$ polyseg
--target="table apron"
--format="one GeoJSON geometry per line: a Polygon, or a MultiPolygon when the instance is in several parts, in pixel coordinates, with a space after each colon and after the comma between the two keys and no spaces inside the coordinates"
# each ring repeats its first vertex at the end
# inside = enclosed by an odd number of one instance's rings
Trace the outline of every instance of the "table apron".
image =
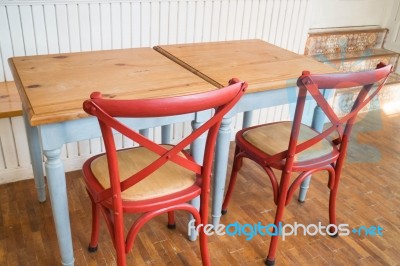
{"type": "Polygon", "coordinates": [[[250,111],[258,109],[271,107],[286,104],[294,103],[297,101],[298,87],[289,87],[291,88],[280,89],[250,93],[245,94],[238,103],[225,117],[232,117],[238,113],[243,112],[250,111]]]}
{"type": "MultiPolygon", "coordinates": [[[[38,126],[43,151],[44,150],[51,150],[60,148],[63,144],[96,138],[101,136],[99,125],[97,119],[93,117],[89,117],[76,120],[68,121],[59,123],[42,125],[38,126]]],[[[170,117],[161,117],[145,119],[141,118],[130,118],[128,119],[124,118],[120,119],[124,124],[137,130],[144,129],[176,123],[195,120],[198,116],[194,113],[170,117]]]]}

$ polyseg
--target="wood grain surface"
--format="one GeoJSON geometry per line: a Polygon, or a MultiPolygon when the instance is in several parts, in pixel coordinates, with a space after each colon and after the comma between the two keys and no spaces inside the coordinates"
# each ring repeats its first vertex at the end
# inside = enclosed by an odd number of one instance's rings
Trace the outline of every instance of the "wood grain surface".
{"type": "Polygon", "coordinates": [[[334,68],[316,61],[312,59],[289,51],[260,40],[245,40],[241,41],[234,41],[190,44],[174,45],[160,45],[153,48],[195,73],[200,71],[201,75],[206,76],[208,81],[215,85],[224,86],[231,78],[235,77],[248,82],[249,86],[247,93],[296,86],[297,79],[301,74],[303,70],[307,70],[313,73],[325,73],[338,72],[334,68]]]}
{"type": "Polygon", "coordinates": [[[14,82],[0,82],[0,118],[13,117],[22,115],[22,107],[20,98],[14,82]]]}
{"type": "Polygon", "coordinates": [[[150,48],[139,48],[135,49],[128,49],[49,55],[10,58],[9,63],[12,69],[14,78],[32,126],[75,119],[87,116],[82,107],[83,101],[89,98],[90,93],[94,91],[101,91],[105,97],[123,99],[152,98],[187,94],[216,89],[212,85],[150,48]]]}

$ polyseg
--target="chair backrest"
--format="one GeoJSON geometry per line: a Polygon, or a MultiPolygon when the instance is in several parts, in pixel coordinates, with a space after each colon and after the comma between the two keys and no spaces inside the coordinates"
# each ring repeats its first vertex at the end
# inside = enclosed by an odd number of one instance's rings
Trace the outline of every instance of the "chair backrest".
{"type": "Polygon", "coordinates": [[[173,162],[202,176],[204,183],[209,182],[216,139],[219,127],[223,117],[238,101],[244,93],[247,87],[247,83],[233,79],[227,87],[206,92],[194,94],[162,98],[125,100],[111,99],[102,98],[101,93],[97,92],[91,93],[91,100],[86,100],[83,104],[83,109],[88,113],[98,118],[99,123],[104,141],[108,164],[111,187],[103,191],[99,198],[100,201],[108,198],[112,195],[117,195],[120,199],[120,193],[148,176],[169,161],[173,162]],[[215,109],[210,119],[169,150],[164,147],[143,136],[133,129],[120,122],[117,118],[145,118],[171,116],[203,111],[204,110],[215,109]],[[121,133],[135,142],[160,156],[148,166],[121,182],[119,178],[117,155],[116,148],[113,136],[113,129],[121,133]],[[203,164],[202,166],[192,160],[183,157],[178,155],[183,149],[208,130],[207,136],[203,164]]]}
{"type": "Polygon", "coordinates": [[[278,154],[274,155],[274,159],[294,158],[294,155],[303,151],[316,144],[336,131],[338,136],[333,141],[335,145],[340,145],[340,152],[346,152],[349,137],[358,112],[370,102],[378,93],[382,88],[392,70],[392,65],[386,66],[380,62],[376,69],[367,71],[347,73],[338,73],[314,75],[307,71],[303,71],[302,75],[298,79],[297,83],[299,91],[288,149],[278,154]],[[318,135],[299,144],[298,141],[303,113],[306,100],[308,94],[310,94],[327,117],[331,121],[331,126],[325,129],[318,135]],[[333,89],[340,90],[350,88],[359,89],[358,95],[355,100],[350,112],[342,117],[338,117],[323,95],[320,90],[327,89],[325,90],[333,89]]]}

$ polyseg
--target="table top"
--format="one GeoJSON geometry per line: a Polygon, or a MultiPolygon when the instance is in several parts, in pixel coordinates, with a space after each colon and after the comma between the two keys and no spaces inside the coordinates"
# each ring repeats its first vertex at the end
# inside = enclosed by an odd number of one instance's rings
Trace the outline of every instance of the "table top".
{"type": "Polygon", "coordinates": [[[152,48],[142,48],[61,54],[18,57],[10,58],[9,63],[22,101],[32,126],[66,121],[89,116],[82,110],[82,103],[94,91],[101,91],[105,97],[123,99],[154,98],[168,96],[181,95],[212,90],[216,88],[225,86],[232,77],[236,77],[249,83],[249,88],[247,92],[254,92],[296,86],[296,81],[303,70],[308,70],[312,73],[322,73],[337,72],[334,68],[298,54],[286,50],[260,40],[246,40],[244,41],[234,41],[175,45],[163,45],[152,48]]]}
{"type": "Polygon", "coordinates": [[[223,87],[233,76],[246,81],[250,84],[246,93],[296,86],[297,79],[301,74],[303,70],[308,70],[312,73],[316,73],[320,74],[337,72],[336,69],[330,66],[316,61],[303,55],[297,54],[268,43],[260,40],[245,40],[241,41],[234,41],[173,45],[161,45],[153,48],[185,67],[189,70],[203,77],[216,86],[223,87]]]}
{"type": "Polygon", "coordinates": [[[34,126],[76,119],[88,116],[82,109],[82,104],[84,100],[89,98],[90,93],[94,91],[101,91],[105,97],[120,99],[154,98],[166,96],[181,95],[213,90],[215,87],[172,61],[151,48],[138,48],[134,49],[128,49],[48,55],[18,57],[10,58],[9,63],[22,101],[28,116],[31,125],[34,126]]]}
{"type": "Polygon", "coordinates": [[[22,114],[22,110],[21,101],[19,96],[14,82],[0,82],[0,118],[5,118],[17,116],[21,116],[22,114]]]}

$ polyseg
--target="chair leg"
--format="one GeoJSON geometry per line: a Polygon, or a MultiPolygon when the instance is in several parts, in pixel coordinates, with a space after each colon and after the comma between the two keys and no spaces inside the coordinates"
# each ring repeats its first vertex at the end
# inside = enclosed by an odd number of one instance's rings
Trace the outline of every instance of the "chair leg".
{"type": "Polygon", "coordinates": [[[168,222],[167,227],[170,229],[175,229],[176,227],[174,212],[175,211],[171,211],[169,212],[168,213],[168,222]]]}
{"type": "MultiPolygon", "coordinates": [[[[268,255],[265,261],[265,265],[271,266],[275,264],[275,261],[276,253],[278,245],[279,237],[279,232],[277,235],[273,235],[271,238],[268,255]]],[[[274,223],[276,226],[276,228],[279,228],[279,223],[282,222],[283,216],[284,215],[285,203],[284,197],[281,197],[278,204],[274,223]]]]}
{"type": "Polygon", "coordinates": [[[210,256],[209,257],[208,241],[207,236],[204,232],[204,230],[200,230],[199,235],[200,246],[202,261],[203,265],[211,265],[210,256]]]}
{"type": "MultiPolygon", "coordinates": [[[[340,180],[342,167],[344,162],[344,156],[341,156],[338,160],[335,167],[335,181],[333,187],[330,192],[329,205],[329,216],[330,224],[335,225],[337,224],[336,217],[336,199],[340,180]]],[[[335,237],[339,236],[337,231],[336,234],[331,235],[331,237],[335,237]]],[[[332,228],[333,227],[329,228],[332,229],[332,228]]]]}
{"type": "MultiPolygon", "coordinates": [[[[330,224],[332,225],[336,225],[336,200],[337,190],[337,186],[336,186],[331,190],[330,194],[329,205],[329,216],[330,224]]],[[[332,237],[336,237],[338,236],[338,232],[334,233],[336,234],[329,235],[332,237]]],[[[332,226],[330,229],[331,234],[332,232],[332,226]]]]}
{"type": "MultiPolygon", "coordinates": [[[[278,196],[277,209],[276,211],[274,223],[277,229],[279,230],[279,225],[282,221],[285,209],[286,201],[287,200],[288,190],[291,174],[290,170],[283,170],[282,174],[280,187],[278,196]]],[[[280,232],[273,232],[278,234],[274,234],[271,238],[268,255],[265,261],[265,265],[271,266],[275,264],[275,260],[277,248],[278,247],[279,235],[280,232]]]]}
{"type": "Polygon", "coordinates": [[[98,248],[98,244],[99,228],[99,222],[100,210],[98,204],[97,204],[92,200],[91,199],[92,205],[92,227],[91,240],[88,249],[89,252],[96,252],[98,248]]]}
{"type": "Polygon", "coordinates": [[[125,266],[126,264],[126,248],[124,236],[124,230],[123,219],[114,214],[114,245],[116,250],[117,260],[117,265],[120,266],[125,266]]]}
{"type": "Polygon", "coordinates": [[[126,266],[126,257],[125,248],[122,248],[120,247],[116,249],[117,257],[117,265],[120,266],[126,266]]]}
{"type": "Polygon", "coordinates": [[[240,149],[236,145],[234,159],[232,170],[232,171],[228,187],[222,207],[221,215],[222,214],[223,215],[227,213],[227,208],[231,199],[235,185],[237,177],[237,175],[242,165],[243,157],[237,155],[240,151],[240,149]]]}
{"type": "Polygon", "coordinates": [[[208,221],[208,217],[209,203],[208,201],[209,197],[209,191],[207,188],[206,191],[203,191],[200,197],[200,207],[199,214],[200,214],[197,219],[199,224],[203,225],[199,231],[199,238],[201,254],[202,262],[203,266],[207,266],[211,265],[210,255],[209,254],[208,241],[208,237],[205,232],[204,229],[204,225],[207,225],[208,221]]]}
{"type": "MultiPolygon", "coordinates": [[[[336,225],[336,200],[339,184],[340,176],[340,172],[339,170],[336,174],[335,182],[334,186],[331,190],[330,192],[329,205],[329,218],[330,224],[335,225],[336,225]]],[[[336,232],[336,234],[330,236],[332,237],[336,237],[338,236],[338,232],[336,232]]],[[[329,228],[332,229],[332,228],[333,227],[329,228]]]]}

